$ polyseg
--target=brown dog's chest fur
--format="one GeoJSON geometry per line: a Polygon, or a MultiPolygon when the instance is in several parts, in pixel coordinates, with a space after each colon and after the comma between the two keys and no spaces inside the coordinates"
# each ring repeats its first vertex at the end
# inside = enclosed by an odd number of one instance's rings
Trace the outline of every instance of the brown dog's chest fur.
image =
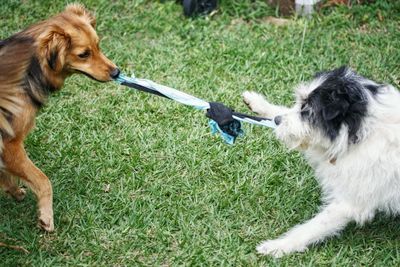
{"type": "MultiPolygon", "coordinates": [[[[29,98],[26,94],[21,94],[21,99],[23,99],[22,110],[18,115],[14,117],[11,123],[14,130],[15,135],[12,139],[12,141],[17,142],[22,142],[33,128],[35,124],[35,119],[38,109],[34,106],[31,104],[31,100],[29,98]]],[[[4,142],[6,142],[10,140],[11,139],[5,138],[4,142]]]]}

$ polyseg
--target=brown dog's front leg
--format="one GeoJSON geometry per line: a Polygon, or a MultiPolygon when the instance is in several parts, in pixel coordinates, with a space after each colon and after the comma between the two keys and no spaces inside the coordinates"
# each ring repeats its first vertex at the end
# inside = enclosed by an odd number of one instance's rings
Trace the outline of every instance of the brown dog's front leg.
{"type": "Polygon", "coordinates": [[[38,201],[39,219],[38,225],[46,231],[50,232],[54,230],[52,200],[52,186],[47,176],[39,169],[34,165],[27,155],[22,142],[13,140],[13,141],[4,143],[3,160],[7,171],[11,174],[20,177],[27,186],[33,191],[36,196],[38,201]]]}

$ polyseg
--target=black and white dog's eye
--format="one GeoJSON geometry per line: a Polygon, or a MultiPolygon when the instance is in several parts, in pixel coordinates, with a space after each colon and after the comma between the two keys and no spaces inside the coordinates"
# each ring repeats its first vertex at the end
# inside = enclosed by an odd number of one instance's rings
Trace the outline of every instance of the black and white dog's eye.
{"type": "Polygon", "coordinates": [[[300,112],[302,117],[305,117],[310,116],[311,112],[310,109],[306,103],[303,103],[301,107],[301,108],[300,112]]]}
{"type": "Polygon", "coordinates": [[[301,112],[301,116],[304,117],[309,117],[311,113],[310,114],[310,110],[302,110],[301,112]]]}

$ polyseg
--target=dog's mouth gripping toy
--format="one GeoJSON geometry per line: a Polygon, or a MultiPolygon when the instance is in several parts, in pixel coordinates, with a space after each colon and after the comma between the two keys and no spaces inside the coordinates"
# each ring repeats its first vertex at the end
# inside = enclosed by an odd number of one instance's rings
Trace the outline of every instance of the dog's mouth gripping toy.
{"type": "Polygon", "coordinates": [[[221,103],[215,102],[208,102],[183,92],[163,85],[158,84],[150,80],[133,77],[129,77],[121,73],[113,79],[120,84],[142,91],[170,99],[186,105],[192,106],[197,109],[206,111],[206,116],[210,119],[209,124],[213,134],[220,133],[225,142],[229,144],[233,144],[238,136],[243,136],[243,131],[241,127],[241,121],[253,124],[260,125],[272,128],[277,128],[274,120],[267,118],[259,117],[237,112],[221,103]]]}

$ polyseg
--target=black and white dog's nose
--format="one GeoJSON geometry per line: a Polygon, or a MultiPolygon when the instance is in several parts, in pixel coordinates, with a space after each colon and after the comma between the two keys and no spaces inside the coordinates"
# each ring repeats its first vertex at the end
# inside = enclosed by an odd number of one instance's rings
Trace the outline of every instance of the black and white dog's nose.
{"type": "Polygon", "coordinates": [[[275,124],[278,125],[280,124],[282,120],[282,116],[276,116],[274,119],[275,124]]]}

